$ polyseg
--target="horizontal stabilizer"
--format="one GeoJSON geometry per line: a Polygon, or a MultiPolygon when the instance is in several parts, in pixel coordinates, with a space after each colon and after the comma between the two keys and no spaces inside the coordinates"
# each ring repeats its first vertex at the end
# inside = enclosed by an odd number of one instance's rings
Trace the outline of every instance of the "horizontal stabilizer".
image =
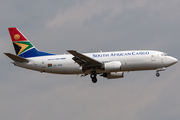
{"type": "Polygon", "coordinates": [[[30,61],[26,59],[12,54],[10,53],[3,53],[14,61],[17,62],[27,62],[30,61]]]}

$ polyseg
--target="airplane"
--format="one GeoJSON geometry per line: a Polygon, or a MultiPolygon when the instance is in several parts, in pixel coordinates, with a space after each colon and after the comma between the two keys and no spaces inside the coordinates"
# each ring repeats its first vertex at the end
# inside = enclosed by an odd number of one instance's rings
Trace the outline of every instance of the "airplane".
{"type": "Polygon", "coordinates": [[[156,70],[156,76],[159,77],[160,75],[159,71],[164,71],[168,67],[178,62],[176,58],[169,56],[163,52],[151,50],[135,50],[123,51],[101,52],[103,51],[92,53],[80,53],[74,50],[66,50],[71,54],[66,54],[58,55],[41,51],[36,48],[16,27],[8,28],[16,54],[16,55],[9,53],[3,53],[15,62],[12,63],[16,66],[32,70],[49,73],[60,74],[75,74],[85,76],[89,74],[91,79],[93,83],[97,83],[97,74],[108,79],[123,78],[124,76],[124,72],[134,71],[151,70],[156,70]]]}

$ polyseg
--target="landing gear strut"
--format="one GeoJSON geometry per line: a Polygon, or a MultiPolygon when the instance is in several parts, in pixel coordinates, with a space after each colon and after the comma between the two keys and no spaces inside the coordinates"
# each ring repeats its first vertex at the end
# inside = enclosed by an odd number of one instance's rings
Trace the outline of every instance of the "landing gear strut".
{"type": "Polygon", "coordinates": [[[92,71],[90,76],[92,80],[93,83],[96,83],[97,81],[96,75],[97,77],[96,71],[92,71]]]}
{"type": "Polygon", "coordinates": [[[156,74],[157,77],[161,76],[160,75],[159,71],[163,71],[167,69],[164,67],[162,68],[157,69],[156,74]]]}

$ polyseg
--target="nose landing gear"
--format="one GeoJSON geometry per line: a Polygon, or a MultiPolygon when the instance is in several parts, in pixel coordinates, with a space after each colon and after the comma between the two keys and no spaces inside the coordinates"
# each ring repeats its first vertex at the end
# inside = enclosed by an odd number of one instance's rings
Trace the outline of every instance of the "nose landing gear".
{"type": "Polygon", "coordinates": [[[159,71],[163,71],[167,69],[164,67],[165,68],[161,68],[157,69],[156,74],[157,77],[161,76],[160,75],[159,71]]]}

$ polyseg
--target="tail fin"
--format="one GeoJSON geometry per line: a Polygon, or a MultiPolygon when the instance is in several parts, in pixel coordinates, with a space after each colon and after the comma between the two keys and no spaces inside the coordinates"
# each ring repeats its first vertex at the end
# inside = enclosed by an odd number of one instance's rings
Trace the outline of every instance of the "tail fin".
{"type": "Polygon", "coordinates": [[[9,30],[10,35],[13,43],[16,54],[17,55],[24,58],[32,57],[45,56],[50,55],[54,55],[54,54],[43,52],[40,51],[36,49],[34,45],[16,28],[14,27],[10,28],[8,28],[9,30]]]}

